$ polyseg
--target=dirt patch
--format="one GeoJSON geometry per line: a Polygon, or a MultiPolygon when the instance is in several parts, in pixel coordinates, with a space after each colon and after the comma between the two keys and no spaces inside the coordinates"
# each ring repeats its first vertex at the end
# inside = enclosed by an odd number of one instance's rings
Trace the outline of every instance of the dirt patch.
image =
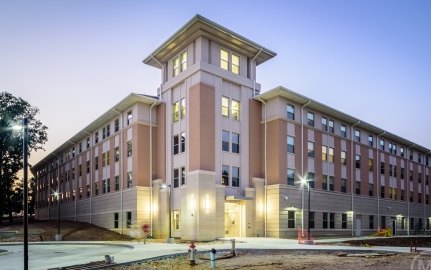
{"type": "MultiPolygon", "coordinates": [[[[331,252],[290,251],[282,250],[262,251],[249,250],[238,252],[238,256],[230,259],[218,260],[216,262],[217,269],[233,270],[240,269],[255,270],[278,269],[290,269],[294,270],[311,269],[321,269],[325,270],[342,269],[359,269],[386,270],[409,269],[415,259],[416,254],[397,254],[392,256],[380,257],[338,257],[337,253],[331,252]]],[[[113,268],[117,270],[159,269],[168,269],[172,270],[183,269],[192,269],[196,270],[209,269],[210,262],[206,260],[198,260],[197,265],[192,267],[186,257],[182,256],[175,258],[169,259],[113,268]]],[[[431,260],[431,256],[427,258],[431,260]]]]}
{"type": "MultiPolygon", "coordinates": [[[[86,223],[69,221],[61,221],[60,226],[60,231],[64,241],[127,241],[133,239],[128,236],[116,233],[97,226],[86,223]]],[[[57,232],[57,221],[35,221],[30,223],[28,227],[29,239],[30,242],[50,241],[55,241],[55,235],[57,232]]],[[[0,230],[14,231],[18,231],[17,235],[13,237],[0,240],[3,242],[18,242],[23,241],[23,225],[20,223],[9,225],[1,225],[0,230]]]]}

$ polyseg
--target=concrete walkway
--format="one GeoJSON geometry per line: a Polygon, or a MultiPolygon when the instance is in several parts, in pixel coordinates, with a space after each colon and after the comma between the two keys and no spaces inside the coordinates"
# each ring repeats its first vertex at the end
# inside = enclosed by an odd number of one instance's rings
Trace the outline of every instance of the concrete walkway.
{"type": "MultiPolygon", "coordinates": [[[[44,242],[42,243],[30,243],[29,248],[29,268],[37,270],[85,263],[104,260],[104,255],[109,255],[114,257],[116,263],[123,263],[157,257],[167,255],[186,253],[188,249],[188,244],[143,243],[135,242],[44,242]]],[[[410,252],[410,247],[358,247],[333,244],[333,242],[345,241],[350,239],[345,238],[341,239],[328,239],[316,240],[316,245],[306,245],[298,244],[296,240],[268,238],[236,238],[236,249],[276,249],[299,250],[328,250],[351,251],[355,250],[368,251],[410,252]]],[[[23,268],[23,247],[22,243],[0,243],[0,250],[7,250],[7,252],[0,253],[0,268],[4,270],[17,270],[23,268]]],[[[217,241],[208,243],[197,243],[195,248],[199,251],[208,251],[215,247],[216,250],[231,249],[231,243],[228,238],[217,241]]],[[[426,250],[431,253],[431,248],[421,248],[421,250],[426,250]]],[[[352,238],[356,240],[368,238],[352,238]]]]}

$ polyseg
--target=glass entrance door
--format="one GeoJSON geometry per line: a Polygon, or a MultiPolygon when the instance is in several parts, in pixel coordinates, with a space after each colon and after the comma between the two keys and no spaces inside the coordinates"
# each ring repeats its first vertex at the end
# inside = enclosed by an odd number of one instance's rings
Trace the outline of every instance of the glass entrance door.
{"type": "Polygon", "coordinates": [[[236,203],[225,202],[225,237],[237,237],[241,235],[239,235],[240,217],[239,205],[240,204],[236,203]]]}

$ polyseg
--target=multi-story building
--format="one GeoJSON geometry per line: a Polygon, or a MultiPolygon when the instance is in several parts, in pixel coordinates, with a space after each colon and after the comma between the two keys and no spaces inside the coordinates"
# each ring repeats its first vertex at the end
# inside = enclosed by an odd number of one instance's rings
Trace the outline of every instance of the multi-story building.
{"type": "Polygon", "coordinates": [[[32,168],[37,180],[37,208],[36,215],[38,219],[56,219],[59,199],[62,218],[87,222],[124,233],[148,223],[153,237],[180,237],[184,239],[209,240],[226,236],[254,236],[291,237],[297,235],[297,228],[310,226],[313,234],[364,235],[382,228],[392,228],[396,234],[430,231],[431,210],[429,203],[430,150],[281,86],[260,94],[261,87],[256,81],[256,66],[274,57],[274,52],[197,14],[143,61],[161,70],[161,83],[157,97],[135,94],[128,96],[51,153],[32,168]],[[311,195],[310,213],[308,213],[308,187],[311,195]]]}

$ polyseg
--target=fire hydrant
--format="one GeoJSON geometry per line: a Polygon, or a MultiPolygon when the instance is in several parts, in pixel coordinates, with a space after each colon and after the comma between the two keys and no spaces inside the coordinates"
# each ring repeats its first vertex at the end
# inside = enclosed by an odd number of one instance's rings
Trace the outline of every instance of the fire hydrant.
{"type": "Polygon", "coordinates": [[[210,265],[211,269],[215,269],[216,267],[216,251],[213,247],[210,252],[210,265]]]}
{"type": "Polygon", "coordinates": [[[189,247],[188,254],[189,252],[189,257],[190,265],[195,265],[196,263],[196,251],[195,247],[196,247],[192,241],[189,247]]]}

